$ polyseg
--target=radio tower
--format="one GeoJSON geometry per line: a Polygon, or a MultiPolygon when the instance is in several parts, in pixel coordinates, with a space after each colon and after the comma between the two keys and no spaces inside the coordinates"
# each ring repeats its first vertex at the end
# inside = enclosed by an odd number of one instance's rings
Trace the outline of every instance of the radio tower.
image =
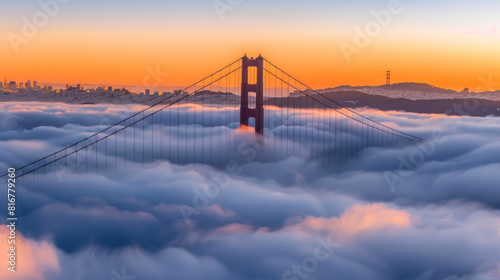
{"type": "Polygon", "coordinates": [[[386,85],[390,85],[391,83],[390,71],[387,71],[386,81],[386,85]]]}

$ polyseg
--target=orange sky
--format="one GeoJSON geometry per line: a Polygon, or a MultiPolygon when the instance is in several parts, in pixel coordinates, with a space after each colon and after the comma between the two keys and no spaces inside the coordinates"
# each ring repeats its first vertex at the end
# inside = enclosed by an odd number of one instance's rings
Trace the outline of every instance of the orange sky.
{"type": "MultiPolygon", "coordinates": [[[[246,53],[250,56],[262,55],[312,87],[323,88],[347,84],[354,85],[372,85],[384,83],[385,71],[391,70],[393,82],[421,82],[458,90],[468,87],[472,89],[500,88],[500,83],[491,83],[486,86],[481,83],[490,77],[500,82],[500,35],[496,32],[488,33],[489,25],[477,24],[469,27],[450,26],[434,29],[405,22],[405,13],[398,15],[401,20],[385,28],[348,61],[342,52],[340,47],[343,42],[354,46],[355,28],[362,27],[372,20],[369,9],[360,15],[363,19],[355,20],[347,19],[332,24],[322,20],[311,18],[308,23],[289,21],[282,18],[268,18],[254,24],[243,15],[239,18],[227,18],[221,21],[216,17],[198,19],[193,23],[188,13],[178,24],[167,25],[156,22],[131,22],[119,17],[106,19],[106,24],[93,22],[86,25],[81,23],[81,18],[72,17],[71,12],[77,13],[76,7],[61,7],[61,16],[55,17],[27,43],[19,46],[19,53],[15,53],[7,35],[13,32],[19,35],[21,26],[18,18],[14,17],[8,21],[0,42],[1,77],[16,81],[36,80],[42,83],[65,83],[134,85],[141,86],[148,67],[160,69],[168,74],[162,82],[161,86],[184,86],[212,72],[246,53]],[[63,8],[69,9],[68,14],[63,14],[63,8]],[[466,33],[467,29],[478,31],[466,33]]],[[[417,12],[407,12],[406,17],[411,18],[417,12]]]]}

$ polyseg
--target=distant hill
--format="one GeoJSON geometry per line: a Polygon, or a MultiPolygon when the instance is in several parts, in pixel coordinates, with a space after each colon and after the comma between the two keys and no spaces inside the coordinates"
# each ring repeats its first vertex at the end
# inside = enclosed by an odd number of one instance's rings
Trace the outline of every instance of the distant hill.
{"type": "MultiPolygon", "coordinates": [[[[467,99],[444,99],[422,100],[413,100],[402,98],[393,98],[365,93],[357,91],[335,91],[322,94],[329,99],[333,100],[345,107],[350,108],[370,108],[388,111],[389,110],[419,113],[457,115],[463,114],[453,109],[458,105],[463,106],[467,99]]],[[[305,108],[318,107],[317,102],[312,102],[309,97],[304,96],[300,97],[276,98],[267,99],[265,102],[266,105],[272,105],[280,107],[305,108]]],[[[491,115],[500,116],[500,101],[494,101],[482,99],[474,99],[477,103],[469,102],[470,106],[479,105],[478,109],[472,112],[465,110],[466,115],[477,116],[486,116],[491,115]]]]}
{"type": "Polygon", "coordinates": [[[321,92],[336,91],[342,91],[370,89],[377,89],[396,91],[418,91],[425,92],[444,93],[448,94],[453,93],[460,93],[453,90],[436,87],[432,85],[421,83],[406,82],[404,83],[399,83],[386,85],[372,86],[354,86],[344,85],[333,88],[329,88],[320,90],[321,92]]]}
{"type": "Polygon", "coordinates": [[[453,90],[436,87],[432,85],[421,83],[400,83],[396,84],[373,86],[351,86],[345,85],[333,88],[317,90],[322,93],[341,91],[356,91],[374,95],[384,96],[392,98],[400,98],[414,100],[428,100],[451,99],[467,99],[472,98],[496,101],[500,101],[500,91],[484,91],[480,92],[472,90],[455,91],[453,90]]]}
{"type": "Polygon", "coordinates": [[[450,94],[459,93],[457,92],[452,90],[436,87],[428,84],[420,83],[400,83],[396,84],[384,85],[378,86],[378,88],[386,90],[395,90],[416,91],[429,92],[445,94],[450,94]]]}

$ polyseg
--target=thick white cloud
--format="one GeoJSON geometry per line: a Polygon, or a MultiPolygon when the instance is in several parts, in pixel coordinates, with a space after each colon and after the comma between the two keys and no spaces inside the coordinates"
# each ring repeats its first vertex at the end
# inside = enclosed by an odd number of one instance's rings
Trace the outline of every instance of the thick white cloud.
{"type": "MultiPolygon", "coordinates": [[[[59,272],[44,279],[110,279],[123,268],[137,279],[259,279],[301,279],[298,274],[285,274],[296,265],[314,279],[498,279],[500,259],[500,194],[497,187],[500,171],[497,137],[500,133],[500,125],[496,118],[450,117],[366,110],[367,116],[397,128],[431,139],[433,130],[440,129],[447,137],[433,146],[410,146],[398,148],[366,148],[350,155],[357,157],[336,168],[324,168],[325,153],[333,151],[324,142],[313,149],[299,149],[304,129],[292,124],[268,130],[277,136],[261,150],[245,131],[232,132],[236,123],[220,117],[218,110],[197,108],[199,116],[188,118],[191,107],[184,107],[164,119],[163,140],[170,141],[170,149],[162,148],[165,156],[171,156],[171,161],[153,161],[147,156],[143,165],[140,151],[133,155],[130,135],[119,134],[117,150],[128,146],[127,155],[113,154],[114,138],[108,144],[108,173],[102,168],[105,157],[104,145],[80,154],[67,171],[60,166],[37,173],[33,183],[28,175],[18,186],[19,210],[23,222],[18,230],[33,242],[45,242],[57,256],[59,272]],[[318,245],[318,238],[340,244],[314,270],[309,267],[318,245]],[[411,160],[417,151],[426,155],[418,165],[401,169],[401,158],[411,160]],[[406,175],[392,190],[386,179],[387,172],[406,175]],[[177,156],[182,152],[191,157],[189,161],[177,156]],[[238,164],[226,167],[230,159],[235,159],[238,164]],[[218,160],[209,161],[210,155],[219,155],[218,160]],[[181,120],[181,126],[168,125],[181,120]],[[100,168],[95,171],[96,155],[100,168]],[[203,121],[204,117],[211,117],[213,122],[203,121]],[[285,151],[290,150],[296,149],[295,156],[285,151]],[[240,143],[247,145],[238,153],[240,143]]],[[[16,166],[65,146],[127,116],[131,107],[52,105],[17,104],[3,107],[0,137],[0,169],[16,166]]],[[[313,119],[308,129],[321,138],[333,133],[320,119],[313,119]]],[[[155,127],[151,127],[151,120],[145,123],[145,139],[158,139],[159,119],[154,118],[155,127]]],[[[153,145],[153,154],[160,154],[160,145],[153,145]]],[[[362,146],[355,134],[358,141],[351,149],[355,150],[362,146]]]]}
{"type": "Polygon", "coordinates": [[[0,245],[0,250],[2,253],[1,261],[0,278],[5,279],[17,280],[24,279],[49,279],[58,275],[60,271],[59,262],[57,255],[57,248],[45,240],[36,241],[26,238],[21,232],[17,232],[14,236],[9,228],[4,225],[0,228],[0,239],[3,241],[0,245]],[[7,243],[7,240],[15,240],[15,243],[7,243]],[[11,251],[11,246],[15,247],[15,252],[11,251]],[[12,236],[16,237],[13,239],[8,238],[12,236]]]}

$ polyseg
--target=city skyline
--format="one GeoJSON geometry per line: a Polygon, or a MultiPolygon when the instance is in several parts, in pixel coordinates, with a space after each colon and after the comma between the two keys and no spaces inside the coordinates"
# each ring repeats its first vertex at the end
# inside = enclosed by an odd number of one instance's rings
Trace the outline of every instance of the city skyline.
{"type": "MultiPolygon", "coordinates": [[[[17,89],[48,90],[62,90],[60,91],[76,89],[79,91],[90,91],[88,90],[98,91],[101,89],[104,91],[126,91],[132,94],[138,94],[151,95],[150,92],[164,94],[170,92],[162,90],[169,90],[171,91],[180,90],[186,86],[163,86],[159,85],[148,87],[133,85],[100,84],[70,83],[62,84],[46,82],[37,83],[37,81],[33,81],[34,86],[27,86],[27,82],[31,82],[31,79],[26,82],[8,81],[10,82],[0,82],[0,89],[4,88],[17,89]]],[[[466,88],[459,90],[440,88],[446,90],[451,90],[457,93],[494,93],[500,90],[493,90],[490,83],[485,85],[481,85],[474,89],[466,88]]],[[[416,84],[427,85],[432,87],[436,86],[424,83],[407,82],[395,83],[391,83],[390,76],[387,76],[385,83],[379,82],[381,83],[370,85],[364,85],[361,87],[369,88],[378,87],[386,85],[397,85],[416,84]]],[[[360,86],[343,85],[339,86],[321,89],[316,90],[326,90],[346,87],[351,87],[355,88],[360,86]]],[[[234,91],[239,89],[239,87],[229,87],[227,91],[234,91]]],[[[292,90],[290,94],[294,94],[292,90]]]]}

